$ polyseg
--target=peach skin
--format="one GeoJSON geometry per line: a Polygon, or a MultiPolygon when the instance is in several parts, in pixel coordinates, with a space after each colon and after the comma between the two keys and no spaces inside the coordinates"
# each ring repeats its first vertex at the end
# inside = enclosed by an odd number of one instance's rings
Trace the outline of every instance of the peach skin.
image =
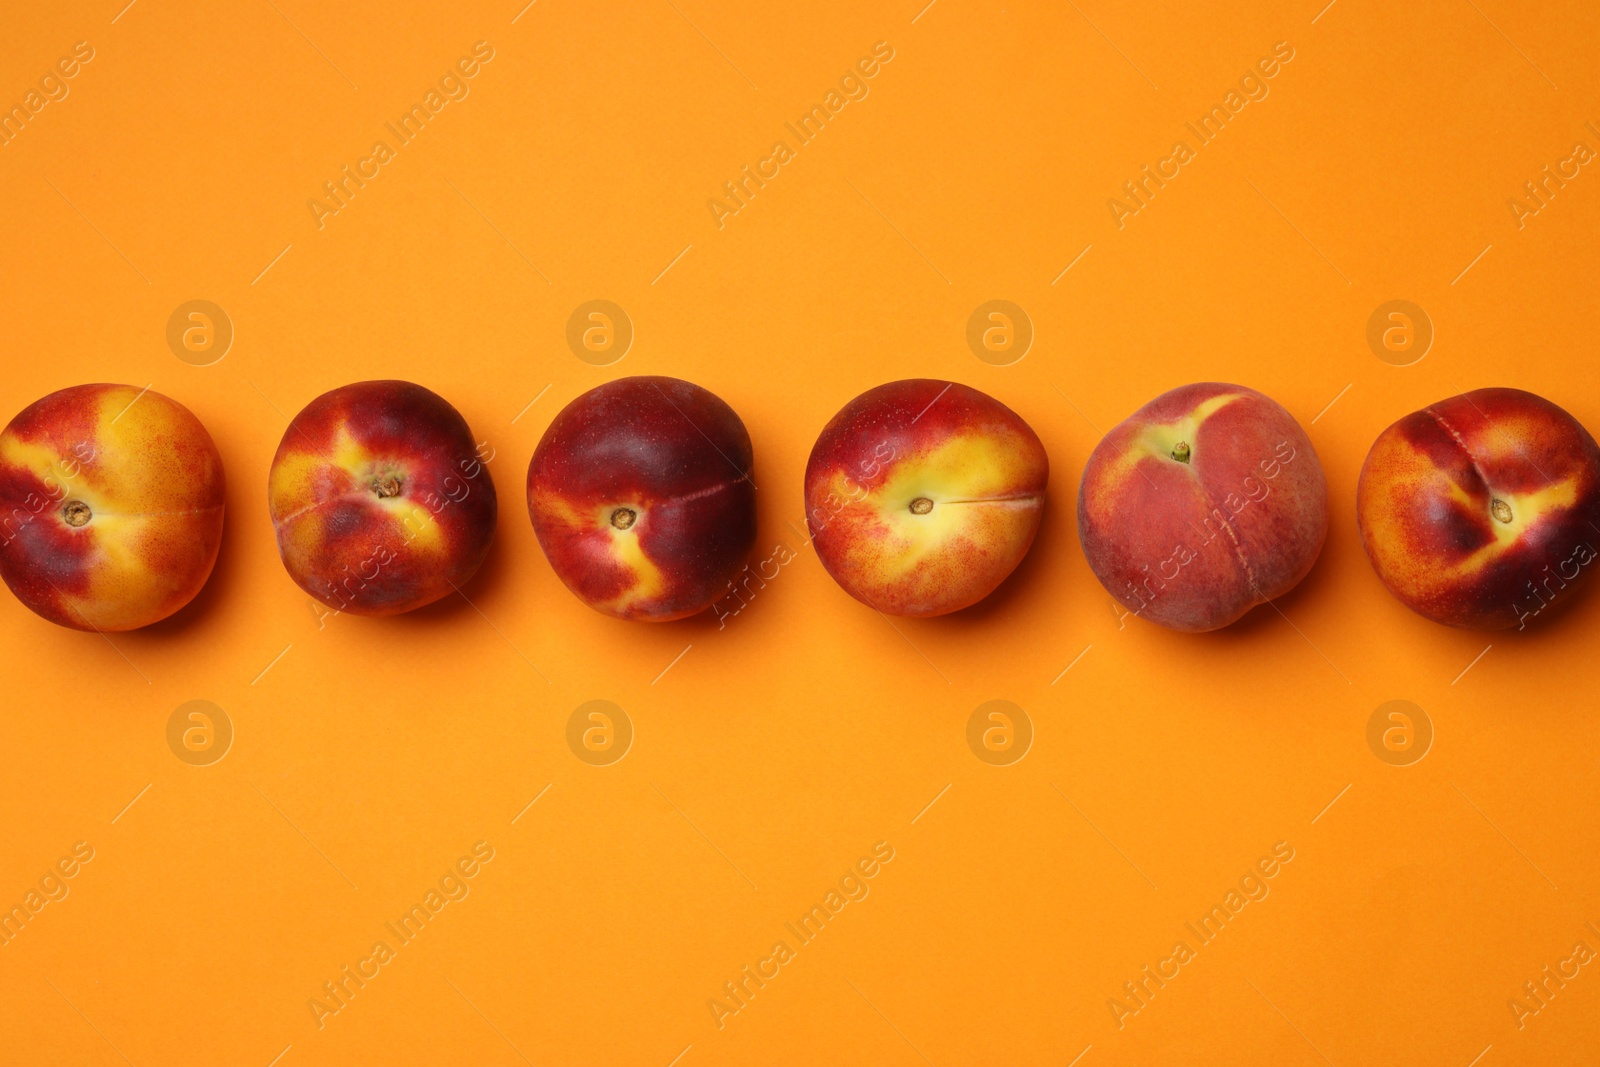
{"type": "Polygon", "coordinates": [[[405,380],[356,382],[318,396],[292,420],[279,446],[269,474],[269,508],[283,562],[291,578],[307,593],[336,611],[381,617],[413,610],[458,590],[478,569],[489,551],[497,516],[497,496],[483,457],[464,418],[443,397],[405,380]]]}
{"type": "Polygon", "coordinates": [[[1567,599],[1594,559],[1600,538],[1600,453],[1592,436],[1562,408],[1532,393],[1506,388],[1484,388],[1441,401],[1396,421],[1376,439],[1363,464],[1357,491],[1357,516],[1362,543],[1379,578],[1397,599],[1424,617],[1452,626],[1479,629],[1523,628],[1548,606],[1567,599]]]}
{"type": "Polygon", "coordinates": [[[1049,466],[1042,443],[1028,424],[1001,402],[963,384],[913,378],[881,385],[856,397],[825,425],[811,453],[804,478],[807,521],[819,559],[832,577],[852,596],[886,614],[924,617],[941,615],[971,606],[991,594],[1025,557],[1035,538],[1041,518],[1049,466]]]}
{"type": "Polygon", "coordinates": [[[1290,413],[1265,395],[1244,387],[1219,383],[1196,383],[1177,388],[1152,400],[1105,436],[1091,454],[1079,489],[1079,536],[1089,565],[1106,589],[1134,614],[1172,629],[1189,632],[1212,631],[1238,620],[1253,607],[1287,593],[1309,573],[1324,543],[1329,518],[1325,474],[1307,436],[1290,413]]]}
{"type": "Polygon", "coordinates": [[[756,534],[755,487],[751,480],[752,448],[744,423],[725,402],[700,386],[670,377],[640,376],[620,379],[593,389],[567,404],[547,428],[530,462],[527,483],[529,513],[539,541],[556,574],[577,597],[598,611],[621,619],[667,622],[699,613],[727,592],[753,546],[756,534]]]}
{"type": "Polygon", "coordinates": [[[207,430],[184,406],[158,393],[123,385],[95,384],[66,388],[46,396],[18,414],[0,436],[0,576],[24,605],[47,620],[80,630],[125,631],[151,624],[178,611],[202,589],[217,559],[224,517],[224,474],[220,456],[207,430]]]}

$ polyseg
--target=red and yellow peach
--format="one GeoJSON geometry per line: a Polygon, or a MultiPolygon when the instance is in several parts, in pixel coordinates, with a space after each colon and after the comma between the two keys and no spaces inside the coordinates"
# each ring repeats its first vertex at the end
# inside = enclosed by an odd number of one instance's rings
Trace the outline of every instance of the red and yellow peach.
{"type": "Polygon", "coordinates": [[[810,455],[805,478],[807,521],[818,556],[827,571],[851,596],[889,615],[936,616],[966,608],[989,596],[1022,560],[1033,543],[1041,519],[1049,465],[1042,443],[1025,421],[999,401],[963,384],[914,378],[881,385],[853,399],[825,425],[810,455]]]}
{"type": "Polygon", "coordinates": [[[489,551],[497,516],[496,493],[484,457],[463,417],[441,396],[410,382],[389,380],[353,383],[318,396],[292,420],[278,448],[269,476],[269,508],[283,562],[291,578],[307,593],[335,610],[360,615],[391,615],[415,609],[455,592],[474,575],[489,551]]]}
{"type": "Polygon", "coordinates": [[[202,589],[217,559],[224,518],[224,475],[221,459],[207,430],[184,406],[156,392],[122,385],[94,384],[68,388],[48,395],[17,414],[0,437],[0,575],[23,604],[49,621],[81,630],[125,631],[151,624],[178,611],[202,589]]]}
{"type": "Polygon", "coordinates": [[[1376,439],[1362,467],[1357,492],[1357,516],[1362,542],[1378,576],[1397,599],[1426,618],[1453,626],[1483,629],[1522,628],[1548,606],[1564,598],[1593,562],[1600,539],[1600,452],[1593,437],[1567,411],[1536,395],[1516,389],[1486,388],[1449,398],[1399,419],[1376,439]]]}
{"type": "Polygon", "coordinates": [[[1285,594],[1307,575],[1320,553],[1329,523],[1325,473],[1308,438],[1293,417],[1274,401],[1253,389],[1218,383],[1198,383],[1177,388],[1151,401],[1106,435],[1090,455],[1079,490],[1079,535],[1090,568],[1108,591],[1132,613],[1173,629],[1192,632],[1213,630],[1231,624],[1255,606],[1285,594]]]}

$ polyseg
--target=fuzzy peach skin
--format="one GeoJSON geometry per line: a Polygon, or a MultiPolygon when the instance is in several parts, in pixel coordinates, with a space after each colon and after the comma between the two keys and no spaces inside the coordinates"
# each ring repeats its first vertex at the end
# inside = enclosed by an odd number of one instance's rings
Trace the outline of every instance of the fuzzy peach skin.
{"type": "Polygon", "coordinates": [[[97,384],[72,387],[50,394],[19,413],[0,435],[0,574],[21,603],[47,620],[80,630],[125,631],[151,624],[178,611],[202,589],[217,559],[224,518],[224,474],[220,456],[207,430],[184,406],[156,392],[122,385],[97,384]]]}
{"type": "Polygon", "coordinates": [[[466,421],[447,401],[422,386],[401,380],[353,383],[318,396],[293,419],[278,448],[269,474],[268,503],[282,559],[291,578],[307,593],[337,611],[374,616],[393,615],[426,605],[454,592],[471,578],[488,554],[497,519],[497,498],[486,464],[493,455],[476,445],[466,421]]]}
{"type": "Polygon", "coordinates": [[[756,515],[751,443],[743,422],[725,402],[700,386],[671,377],[641,376],[620,379],[592,389],[567,405],[547,428],[530,462],[527,483],[529,513],[539,541],[555,572],[573,593],[598,612],[624,619],[665,622],[698,614],[727,593],[756,540],[756,515]]]}
{"type": "Polygon", "coordinates": [[[987,597],[1020,563],[1033,543],[1041,519],[1049,467],[1042,443],[1028,424],[1001,402],[965,385],[937,380],[913,379],[883,384],[856,397],[825,425],[810,455],[805,478],[807,521],[819,559],[832,577],[852,596],[886,614],[924,617],[941,615],[968,607],[987,597]]]}
{"type": "Polygon", "coordinates": [[[1481,629],[1523,628],[1546,607],[1571,597],[1571,587],[1592,570],[1600,540],[1600,452],[1593,437],[1565,410],[1534,394],[1510,388],[1485,388],[1440,401],[1397,421],[1376,439],[1363,465],[1357,489],[1357,516],[1362,542],[1378,576],[1395,597],[1422,616],[1452,626],[1481,629]]]}
{"type": "Polygon", "coordinates": [[[1287,593],[1309,573],[1323,546],[1328,526],[1328,497],[1324,471],[1308,438],[1290,413],[1265,395],[1245,387],[1219,383],[1195,383],[1172,390],[1146,404],[1102,439],[1089,458],[1080,486],[1078,506],[1080,540],[1089,565],[1109,593],[1134,614],[1172,629],[1190,632],[1214,630],[1234,622],[1257,605],[1287,593]]]}

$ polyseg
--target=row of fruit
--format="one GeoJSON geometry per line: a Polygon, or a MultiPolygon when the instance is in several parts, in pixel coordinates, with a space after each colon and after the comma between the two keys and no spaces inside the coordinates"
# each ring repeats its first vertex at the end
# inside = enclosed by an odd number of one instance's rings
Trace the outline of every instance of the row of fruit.
{"type": "MultiPolygon", "coordinates": [[[[1182,631],[1216,630],[1295,587],[1316,563],[1329,525],[1326,479],[1310,440],[1294,418],[1266,395],[1241,386],[1199,382],[1162,394],[1105,435],[1089,457],[1078,491],[1078,529],[1088,564],[1112,596],[1141,618],[1182,631]]],[[[205,585],[219,552],[224,508],[223,464],[209,433],[184,406],[156,392],[115,385],[83,385],[55,392],[18,413],[0,436],[0,575],[23,604],[47,620],[83,630],[114,631],[142,627],[177,612],[205,585]]],[[[1425,617],[1455,626],[1520,629],[1578,580],[1600,542],[1600,450],[1589,433],[1559,406],[1525,391],[1492,387],[1450,398],[1402,418],[1378,436],[1360,473],[1356,510],[1362,542],[1378,576],[1398,599],[1425,617]]],[[[736,412],[705,388],[670,377],[628,377],[585,392],[557,414],[533,454],[526,481],[529,512],[540,544],[562,582],[593,609],[621,618],[664,622],[697,614],[746,585],[758,526],[750,437],[736,412]]],[[[887,615],[936,616],[971,606],[991,594],[1029,552],[1039,526],[1049,473],[1045,449],[1031,426],[995,398],[958,383],[918,379],[883,384],[851,400],[820,432],[803,483],[810,540],[826,570],[852,596],[887,615]]],[[[368,616],[407,612],[460,590],[487,556],[498,511],[487,453],[449,402],[412,382],[369,380],[320,395],[290,422],[270,468],[268,502],[284,566],[300,588],[334,610],[368,616]]]]}

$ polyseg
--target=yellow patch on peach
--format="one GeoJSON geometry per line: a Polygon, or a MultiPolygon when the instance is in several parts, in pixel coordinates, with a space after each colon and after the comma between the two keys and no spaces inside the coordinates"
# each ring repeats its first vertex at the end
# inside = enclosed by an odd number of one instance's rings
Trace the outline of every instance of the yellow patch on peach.
{"type": "Polygon", "coordinates": [[[280,524],[288,523],[301,513],[317,506],[320,502],[311,492],[317,472],[325,468],[323,459],[315,453],[299,450],[284,450],[274,462],[269,473],[269,498],[280,508],[287,509],[279,520],[280,524]]]}
{"type": "Polygon", "coordinates": [[[1020,451],[993,437],[953,436],[925,452],[898,456],[881,485],[860,497],[860,487],[841,472],[834,472],[827,487],[842,500],[858,497],[843,508],[860,525],[845,547],[851,570],[876,574],[876,583],[895,584],[912,576],[930,555],[941,555],[954,543],[965,542],[977,553],[994,540],[993,528],[1011,522],[1010,512],[1038,509],[1042,496],[1009,494],[1006,487],[1027,483],[1033,470],[1020,451]],[[913,510],[913,502],[921,499],[931,502],[931,508],[921,515],[913,510]]]}
{"type": "Polygon", "coordinates": [[[58,450],[46,444],[29,442],[8,435],[0,438],[0,461],[9,466],[28,470],[34,473],[47,485],[61,484],[70,486],[75,490],[87,482],[86,472],[80,470],[75,474],[69,472],[68,466],[62,462],[58,450]]]}
{"type": "Polygon", "coordinates": [[[349,480],[342,493],[387,513],[397,527],[395,534],[414,550],[427,555],[447,556],[449,549],[441,528],[425,505],[403,490],[394,497],[379,497],[371,487],[389,474],[404,474],[391,463],[382,461],[365,447],[343,424],[337,427],[331,456],[300,449],[285,450],[278,458],[269,474],[269,492],[280,508],[292,508],[279,523],[292,529],[290,538],[302,552],[313,553],[319,550],[324,536],[320,519],[312,523],[310,512],[339,498],[335,496],[319,496],[315,490],[316,478],[327,476],[329,462],[349,480]]]}
{"type": "MultiPolygon", "coordinates": [[[[1396,464],[1403,473],[1395,477],[1388,491],[1398,498],[1436,493],[1442,488],[1449,498],[1472,512],[1493,506],[1494,499],[1503,502],[1509,510],[1510,521],[1501,521],[1492,515],[1487,525],[1494,539],[1453,564],[1445,559],[1431,559],[1425,572],[1396,567],[1391,572],[1392,579],[1414,593],[1422,594],[1472,577],[1513,549],[1529,529],[1534,529],[1553,511],[1573,507],[1578,501],[1579,478],[1575,475],[1531,492],[1515,493],[1491,489],[1486,495],[1474,496],[1453,479],[1439,473],[1426,453],[1397,434],[1389,448],[1406,450],[1405,462],[1396,464]]],[[[1379,543],[1404,544],[1408,534],[1403,509],[1372,509],[1367,518],[1372,535],[1379,543]]]]}
{"type": "Polygon", "coordinates": [[[649,508],[641,502],[618,501],[586,509],[576,507],[563,497],[553,493],[539,492],[532,497],[533,507],[550,522],[558,523],[581,535],[606,537],[608,553],[614,563],[633,577],[633,583],[622,593],[608,601],[596,602],[593,606],[604,612],[623,615],[664,595],[667,589],[666,577],[644,551],[640,538],[649,521],[649,508]],[[619,506],[632,509],[638,518],[626,529],[620,529],[611,522],[612,516],[619,506]]]}
{"type": "Polygon", "coordinates": [[[619,566],[626,568],[635,578],[634,584],[621,595],[600,606],[602,610],[623,614],[662,596],[666,589],[665,577],[655,563],[644,553],[640,540],[639,528],[647,519],[644,512],[640,510],[640,519],[626,531],[610,526],[609,517],[612,509],[606,509],[603,520],[609,532],[611,552],[619,566]]]}
{"type": "Polygon", "coordinates": [[[73,496],[89,504],[97,516],[111,509],[110,498],[135,499],[173,505],[148,509],[144,514],[156,514],[165,511],[188,511],[189,487],[173,484],[169,469],[148,463],[144,457],[165,452],[173,430],[166,407],[137,402],[142,392],[127,386],[104,390],[96,399],[95,426],[91,439],[78,443],[93,449],[92,462],[77,463],[45,441],[27,442],[8,436],[0,445],[0,458],[8,464],[26,468],[70,487],[73,496]]]}
{"type": "Polygon", "coordinates": [[[1243,397],[1237,393],[1226,393],[1208,398],[1182,417],[1167,423],[1154,423],[1141,427],[1126,449],[1107,469],[1099,492],[1114,492],[1124,479],[1133,473],[1139,461],[1151,455],[1169,457],[1178,444],[1185,443],[1193,447],[1203,423],[1227,405],[1243,397]]]}

